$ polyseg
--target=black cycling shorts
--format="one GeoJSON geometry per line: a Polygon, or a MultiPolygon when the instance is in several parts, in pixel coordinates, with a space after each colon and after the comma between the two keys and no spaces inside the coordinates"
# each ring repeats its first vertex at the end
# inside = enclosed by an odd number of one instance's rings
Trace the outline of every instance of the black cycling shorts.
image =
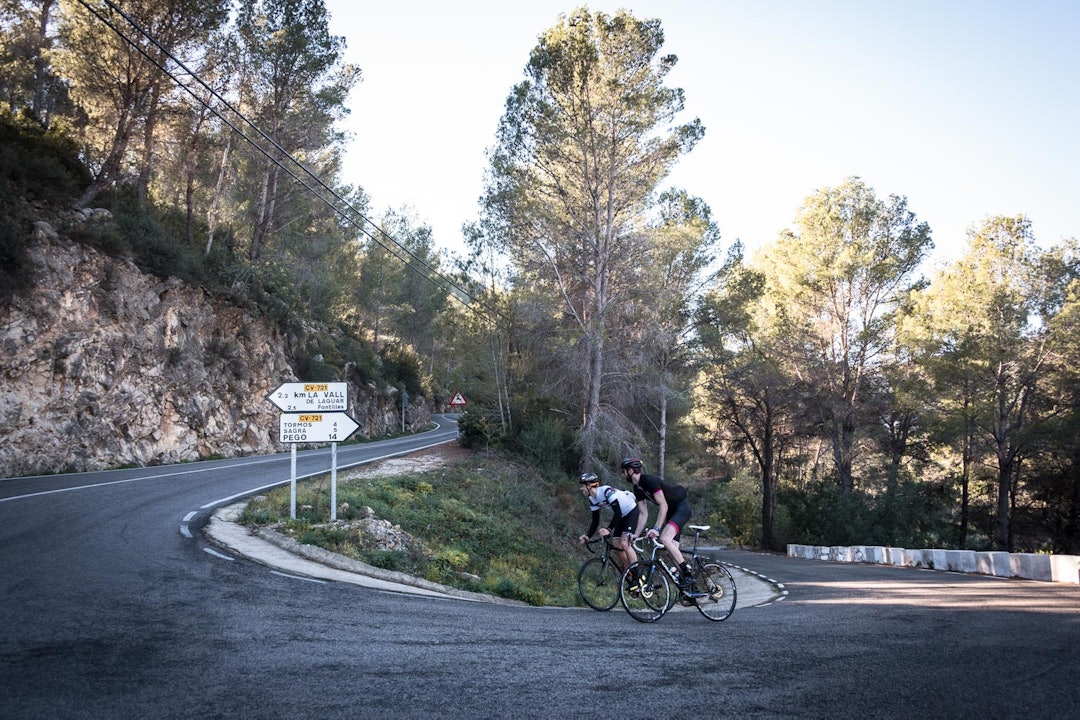
{"type": "Polygon", "coordinates": [[[636,528],[639,511],[637,505],[626,515],[622,516],[614,528],[611,528],[611,532],[614,537],[621,537],[629,533],[633,533],[636,528]]]}
{"type": "Polygon", "coordinates": [[[681,531],[691,517],[691,507],[689,502],[684,499],[678,503],[675,507],[670,510],[670,515],[667,519],[665,524],[673,524],[676,528],[676,533],[673,539],[678,540],[681,536],[681,531]]]}

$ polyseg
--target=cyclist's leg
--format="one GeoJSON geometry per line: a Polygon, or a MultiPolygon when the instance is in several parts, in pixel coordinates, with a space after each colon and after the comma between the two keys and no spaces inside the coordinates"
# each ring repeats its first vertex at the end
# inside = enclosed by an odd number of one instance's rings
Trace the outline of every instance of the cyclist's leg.
{"type": "Polygon", "coordinates": [[[637,523],[637,507],[633,511],[622,518],[613,531],[612,544],[618,550],[617,557],[624,570],[637,560],[636,552],[633,550],[629,536],[635,528],[637,523]]]}
{"type": "Polygon", "coordinates": [[[620,569],[624,571],[631,566],[636,559],[635,554],[630,548],[629,537],[625,535],[616,536],[612,538],[612,545],[615,550],[613,553],[615,559],[620,569]]]}
{"type": "Polygon", "coordinates": [[[679,548],[679,542],[677,538],[679,534],[679,527],[668,521],[665,525],[660,534],[659,541],[664,547],[668,555],[677,565],[681,565],[685,560],[679,548]]]}
{"type": "Polygon", "coordinates": [[[661,533],[660,540],[671,558],[679,566],[681,574],[688,575],[693,573],[686,573],[687,561],[681,552],[679,545],[681,530],[690,518],[691,510],[689,503],[684,500],[673,509],[661,533]]]}

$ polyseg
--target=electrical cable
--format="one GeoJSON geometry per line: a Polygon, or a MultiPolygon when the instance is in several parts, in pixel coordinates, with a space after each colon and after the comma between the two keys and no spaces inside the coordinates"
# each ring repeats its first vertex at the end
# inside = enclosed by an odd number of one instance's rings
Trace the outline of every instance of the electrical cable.
{"type": "Polygon", "coordinates": [[[228,118],[215,106],[190,87],[134,39],[125,34],[123,30],[86,0],[78,0],[85,8],[230,128],[272,163],[285,172],[327,206],[344,221],[385,249],[408,268],[474,312],[483,312],[472,294],[403,245],[339,194],[218,93],[159,42],[135,20],[110,0],[100,0],[121,17],[140,35],[155,47],[167,58],[240,121],[236,122],[228,118]],[[287,158],[298,171],[337,201],[332,201],[237,125],[248,127],[280,153],[281,158],[287,158]],[[378,235],[368,231],[367,225],[372,226],[378,235]],[[436,282],[435,278],[442,280],[446,285],[436,282]]]}

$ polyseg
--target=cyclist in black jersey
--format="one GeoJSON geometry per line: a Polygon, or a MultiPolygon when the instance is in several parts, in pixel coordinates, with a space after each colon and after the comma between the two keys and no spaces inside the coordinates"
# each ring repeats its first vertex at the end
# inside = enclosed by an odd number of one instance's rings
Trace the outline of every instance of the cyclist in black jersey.
{"type": "Polygon", "coordinates": [[[596,532],[599,525],[601,508],[608,507],[612,512],[612,517],[608,527],[599,530],[601,536],[611,535],[616,559],[624,570],[637,559],[631,544],[632,539],[630,536],[637,524],[639,511],[634,495],[627,491],[600,484],[599,478],[594,473],[584,473],[578,478],[582,493],[589,501],[591,513],[591,522],[588,531],[579,537],[579,542],[583,544],[596,532]]]}
{"type": "Polygon", "coordinates": [[[679,545],[681,531],[691,516],[691,507],[684,487],[668,483],[658,476],[643,473],[643,464],[638,458],[625,458],[621,465],[624,475],[631,484],[638,505],[639,515],[634,537],[640,536],[647,520],[648,511],[646,501],[652,501],[658,508],[654,524],[647,532],[648,537],[657,537],[671,558],[680,568],[680,585],[688,585],[692,580],[693,570],[682,554],[679,545]]]}

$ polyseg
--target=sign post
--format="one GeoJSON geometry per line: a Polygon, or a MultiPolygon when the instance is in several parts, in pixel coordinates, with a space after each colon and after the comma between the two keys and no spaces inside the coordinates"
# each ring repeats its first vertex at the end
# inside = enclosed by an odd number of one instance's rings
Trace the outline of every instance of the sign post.
{"type": "MultiPolygon", "coordinates": [[[[292,444],[292,451],[295,459],[296,444],[301,442],[314,443],[331,443],[331,501],[330,520],[336,520],[336,499],[337,443],[350,437],[360,426],[351,416],[344,412],[328,412],[324,413],[283,413],[279,419],[279,442],[292,444]]],[[[296,479],[294,462],[292,479],[290,516],[295,520],[295,487],[296,479]]]]}
{"type": "Polygon", "coordinates": [[[461,392],[456,392],[449,404],[451,408],[454,412],[460,412],[460,408],[464,407],[466,405],[466,401],[464,397],[461,392]]]}
{"type": "Polygon", "coordinates": [[[296,519],[296,460],[297,444],[301,442],[318,443],[331,443],[331,479],[330,520],[336,520],[337,442],[345,440],[359,428],[359,424],[344,411],[348,408],[348,383],[289,382],[281,384],[267,396],[267,400],[283,411],[279,419],[279,443],[291,443],[290,518],[296,519]]]}
{"type": "Polygon", "coordinates": [[[293,382],[281,384],[265,398],[285,413],[343,411],[348,409],[348,383],[322,383],[293,382]]]}

